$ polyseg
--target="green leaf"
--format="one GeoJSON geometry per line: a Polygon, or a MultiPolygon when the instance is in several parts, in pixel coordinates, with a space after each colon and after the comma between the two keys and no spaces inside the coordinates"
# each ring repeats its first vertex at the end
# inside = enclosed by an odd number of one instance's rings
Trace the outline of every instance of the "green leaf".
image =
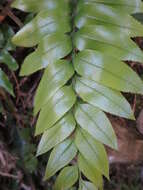
{"type": "Polygon", "coordinates": [[[70,139],[68,139],[64,141],[55,147],[51,153],[51,155],[50,155],[46,170],[45,176],[45,180],[51,177],[52,176],[59,170],[65,166],[75,157],[77,153],[77,149],[72,140],[70,139]]]}
{"type": "Polygon", "coordinates": [[[94,168],[95,168],[105,176],[108,178],[109,178],[109,170],[108,159],[103,145],[94,138],[84,130],[82,128],[78,128],[76,132],[75,143],[78,149],[81,154],[89,164],[90,165],[94,168]]]}
{"type": "Polygon", "coordinates": [[[46,131],[43,135],[39,144],[37,154],[38,155],[42,154],[48,151],[56,145],[61,142],[65,139],[74,131],[75,127],[76,124],[72,114],[70,113],[69,113],[64,117],[57,123],[51,128],[46,131]]]}
{"type": "Polygon", "coordinates": [[[45,68],[50,64],[52,64],[61,58],[65,57],[71,50],[71,42],[69,37],[65,35],[61,36],[55,35],[50,35],[46,37],[45,37],[41,43],[39,44],[38,48],[35,52],[31,54],[25,59],[21,69],[20,75],[22,76],[31,74],[41,69],[45,68]]]}
{"type": "Polygon", "coordinates": [[[103,185],[103,181],[101,172],[98,171],[95,167],[96,166],[90,165],[90,164],[80,153],[78,156],[78,162],[79,170],[82,171],[82,172],[87,178],[93,182],[96,187],[102,187],[103,185]]]}
{"type": "Polygon", "coordinates": [[[39,116],[36,127],[36,131],[35,133],[36,135],[40,134],[46,130],[51,127],[67,112],[68,112],[75,102],[76,101],[76,97],[73,90],[71,86],[65,86],[57,91],[53,97],[51,97],[44,107],[42,109],[39,116]]]}
{"type": "Polygon", "coordinates": [[[143,83],[142,81],[134,71],[124,63],[118,60],[111,56],[107,56],[100,52],[89,50],[84,50],[77,55],[74,61],[75,70],[82,76],[87,78],[104,85],[120,91],[128,92],[139,93],[143,94],[143,83]]]}
{"type": "Polygon", "coordinates": [[[18,69],[18,65],[16,61],[10,54],[7,50],[2,50],[0,53],[0,61],[1,63],[5,63],[9,68],[10,69],[14,71],[18,69]]]}
{"type": "Polygon", "coordinates": [[[112,114],[127,118],[132,119],[134,119],[134,117],[131,109],[129,104],[126,100],[121,94],[120,92],[116,91],[101,85],[91,80],[90,80],[83,78],[77,78],[76,81],[75,85],[75,89],[78,95],[85,101],[91,104],[92,105],[97,107],[104,111],[108,112],[112,114]]]}
{"type": "MultiPolygon", "coordinates": [[[[123,38],[126,37],[125,41],[126,39],[127,41],[127,37],[138,36],[142,36],[143,28],[143,27],[140,23],[127,13],[127,8],[125,12],[121,10],[121,6],[119,9],[116,9],[112,6],[108,6],[108,3],[106,3],[102,4],[98,2],[99,3],[91,1],[93,2],[87,3],[80,3],[78,6],[78,13],[76,17],[76,26],[79,28],[90,25],[95,26],[96,24],[96,31],[103,29],[101,32],[105,31],[106,29],[110,29],[110,32],[112,32],[116,29],[118,33],[113,34],[113,37],[119,33],[120,33],[121,31],[122,35],[118,35],[118,38],[116,36],[116,40],[117,39],[123,38]]],[[[138,1],[142,2],[140,0],[138,1]]]]}
{"type": "Polygon", "coordinates": [[[47,11],[41,11],[32,21],[27,24],[14,36],[12,40],[15,44],[19,46],[30,47],[34,46],[39,43],[41,43],[39,50],[42,46],[46,45],[46,50],[47,52],[47,47],[48,45],[49,49],[54,48],[52,47],[50,47],[52,42],[54,43],[53,46],[54,46],[58,43],[56,42],[64,39],[62,38],[66,38],[64,41],[68,41],[67,40],[66,35],[65,37],[64,33],[69,32],[71,28],[70,25],[69,21],[69,17],[67,17],[67,11],[64,12],[64,13],[59,9],[58,11],[57,8],[54,12],[54,10],[50,11],[46,10],[47,11]],[[46,41],[46,42],[43,41],[47,40],[46,41]]]}
{"type": "Polygon", "coordinates": [[[120,0],[116,1],[112,0],[105,1],[107,0],[84,0],[84,3],[88,3],[92,4],[90,3],[97,5],[98,3],[102,3],[102,4],[110,6],[116,9],[116,10],[120,10],[121,12],[123,11],[127,13],[127,11],[130,15],[130,13],[139,12],[143,12],[143,4],[141,0],[120,0]]]}
{"type": "Polygon", "coordinates": [[[5,90],[13,96],[14,96],[12,85],[9,80],[5,73],[0,69],[0,87],[4,88],[5,90]]]}
{"type": "Polygon", "coordinates": [[[72,65],[72,64],[67,61],[63,60],[60,60],[52,64],[48,65],[48,66],[45,71],[41,81],[38,87],[35,98],[34,105],[34,112],[35,114],[40,110],[42,106],[46,104],[49,99],[50,98],[55,94],[57,90],[58,90],[71,78],[74,73],[74,71],[72,65]]]}
{"type": "Polygon", "coordinates": [[[75,117],[78,124],[91,135],[96,139],[101,142],[109,146],[114,149],[117,149],[117,143],[115,134],[112,128],[112,126],[105,114],[102,111],[95,107],[88,104],[78,104],[75,109],[75,117]]]}
{"type": "Polygon", "coordinates": [[[80,186],[79,190],[98,190],[94,184],[87,181],[81,180],[80,185],[80,186]]]}
{"type": "Polygon", "coordinates": [[[106,55],[114,56],[116,59],[121,60],[126,60],[140,62],[142,63],[143,61],[143,54],[141,50],[136,45],[132,40],[127,38],[125,41],[125,35],[123,39],[117,38],[117,36],[113,37],[115,36],[117,31],[112,31],[106,27],[106,29],[102,34],[101,30],[97,31],[96,32],[96,27],[90,26],[86,26],[81,29],[76,33],[75,40],[74,42],[77,49],[81,51],[85,49],[97,50],[97,51],[101,52],[106,55]],[[118,43],[118,47],[117,45],[118,43]]]}
{"type": "Polygon", "coordinates": [[[56,180],[56,181],[55,185],[54,190],[65,190],[73,186],[78,179],[78,170],[77,166],[67,166],[69,167],[65,167],[60,173],[56,180]]]}
{"type": "Polygon", "coordinates": [[[38,12],[44,9],[52,10],[53,9],[57,9],[61,8],[67,4],[67,0],[40,0],[41,1],[33,0],[16,0],[12,3],[12,7],[28,12],[38,12]]]}

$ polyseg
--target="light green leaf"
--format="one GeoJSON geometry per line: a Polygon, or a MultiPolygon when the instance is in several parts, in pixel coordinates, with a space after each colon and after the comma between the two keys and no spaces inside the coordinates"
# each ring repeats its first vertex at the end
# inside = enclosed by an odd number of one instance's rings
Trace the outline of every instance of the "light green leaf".
{"type": "MultiPolygon", "coordinates": [[[[119,9],[115,9],[114,7],[106,5],[109,3],[106,3],[102,4],[98,2],[99,3],[91,1],[93,2],[87,3],[80,3],[78,6],[78,13],[76,17],[76,25],[79,29],[80,28],[84,26],[90,26],[88,25],[96,26],[96,31],[103,29],[101,32],[106,31],[104,30],[109,29],[112,33],[115,29],[117,32],[118,33],[113,34],[113,39],[115,35],[122,33],[122,35],[117,35],[119,36],[115,38],[118,39],[126,37],[125,41],[127,38],[128,37],[137,36],[141,36],[143,31],[143,27],[140,23],[127,13],[127,8],[125,12],[121,10],[121,6],[119,9]]],[[[138,1],[142,2],[140,0],[138,1]]]]}
{"type": "Polygon", "coordinates": [[[125,64],[111,56],[107,56],[100,52],[89,50],[84,50],[77,55],[74,61],[74,65],[77,72],[84,77],[88,78],[94,81],[99,83],[117,90],[126,92],[139,93],[143,94],[143,82],[133,70],[125,64]]]}
{"type": "Polygon", "coordinates": [[[70,139],[68,139],[64,141],[55,147],[51,153],[51,155],[50,155],[46,170],[45,176],[45,180],[51,177],[52,176],[59,170],[65,166],[75,157],[77,153],[77,149],[72,140],[70,139]]]}
{"type": "Polygon", "coordinates": [[[78,170],[77,166],[67,166],[69,167],[65,167],[60,173],[56,180],[56,181],[55,185],[54,190],[65,190],[73,186],[78,179],[78,170]]]}
{"type": "Polygon", "coordinates": [[[85,101],[99,108],[104,111],[108,112],[112,114],[131,119],[135,119],[134,118],[131,108],[129,104],[126,100],[121,94],[120,92],[116,91],[101,85],[91,80],[86,79],[82,78],[77,78],[76,81],[75,85],[75,89],[78,95],[85,101]]]}
{"type": "Polygon", "coordinates": [[[87,178],[93,182],[96,187],[102,187],[103,185],[103,181],[101,172],[98,171],[95,167],[96,166],[90,165],[90,164],[80,153],[78,156],[78,162],[79,170],[82,171],[82,172],[87,178]]]}
{"type": "Polygon", "coordinates": [[[108,178],[109,178],[109,168],[107,155],[104,147],[101,143],[96,140],[89,134],[84,130],[82,128],[78,128],[76,132],[75,143],[79,151],[84,158],[89,164],[90,165],[94,168],[95,168],[105,176],[108,178]]]}
{"type": "Polygon", "coordinates": [[[88,104],[78,104],[75,109],[75,117],[78,124],[91,135],[96,139],[101,142],[109,146],[114,149],[117,149],[117,143],[115,134],[112,128],[112,126],[110,122],[104,113],[104,112],[93,106],[88,104]]]}
{"type": "Polygon", "coordinates": [[[12,3],[12,7],[28,12],[38,12],[44,9],[46,9],[50,10],[62,8],[64,5],[64,8],[67,4],[67,0],[40,0],[41,1],[33,0],[16,0],[12,3]]]}
{"type": "Polygon", "coordinates": [[[98,190],[94,184],[87,181],[81,180],[80,182],[80,186],[79,190],[98,190]]]}
{"type": "Polygon", "coordinates": [[[71,41],[69,37],[70,36],[64,35],[50,35],[46,37],[45,37],[41,43],[39,44],[38,48],[35,52],[31,54],[25,59],[21,69],[20,75],[22,76],[31,74],[41,69],[45,68],[50,64],[52,64],[61,58],[65,57],[68,53],[70,53],[72,47],[71,45],[71,41]]]}
{"type": "Polygon", "coordinates": [[[126,13],[129,12],[127,13],[139,12],[143,12],[143,4],[141,0],[117,0],[119,1],[110,0],[106,1],[108,0],[84,0],[85,3],[94,3],[95,5],[99,3],[113,7],[120,10],[121,11],[125,11],[126,13]]]}
{"type": "MultiPolygon", "coordinates": [[[[102,33],[100,32],[101,30],[97,32],[94,30],[96,29],[91,26],[86,26],[88,27],[84,27],[77,32],[75,37],[75,41],[74,42],[77,49],[81,51],[85,49],[89,49],[98,51],[103,53],[103,54],[112,56],[119,60],[126,60],[140,62],[142,63],[143,61],[143,54],[141,50],[139,48],[134,42],[127,38],[126,40],[124,39],[117,38],[117,36],[114,37],[114,36],[116,33],[116,31],[113,31],[113,32],[107,28],[106,27],[107,30],[102,33]],[[113,38],[110,37],[112,37],[113,35],[113,38]],[[117,45],[118,43],[118,47],[117,45]]],[[[124,38],[126,37],[125,35],[124,38]]]]}
{"type": "Polygon", "coordinates": [[[76,124],[72,114],[70,113],[67,114],[67,115],[62,118],[59,122],[55,124],[56,125],[46,131],[43,135],[38,146],[37,156],[38,155],[42,154],[48,151],[56,145],[61,142],[65,139],[74,131],[75,127],[76,124]]]}
{"type": "Polygon", "coordinates": [[[41,107],[45,105],[49,99],[50,98],[55,94],[57,90],[61,88],[72,76],[74,74],[74,70],[73,69],[72,64],[67,61],[63,60],[60,60],[52,64],[48,65],[48,66],[45,71],[40,83],[37,90],[34,103],[34,113],[36,114],[41,108],[41,107]]]}
{"type": "Polygon", "coordinates": [[[66,112],[68,112],[75,102],[76,101],[76,97],[73,90],[71,86],[65,86],[57,91],[53,97],[51,97],[44,107],[42,109],[39,116],[36,127],[36,131],[35,133],[36,135],[40,134],[45,131],[49,128],[53,126],[66,112]]]}
{"type": "MultiPolygon", "coordinates": [[[[45,38],[46,39],[50,37],[53,41],[53,35],[57,37],[56,38],[54,42],[56,43],[56,39],[58,42],[60,38],[61,40],[61,37],[65,37],[64,34],[65,33],[70,31],[69,17],[67,16],[67,12],[64,12],[64,13],[59,9],[60,10],[56,10],[48,11],[49,10],[42,11],[31,21],[27,24],[14,36],[12,40],[15,44],[19,46],[30,47],[34,46],[39,43],[45,38]]],[[[50,40],[46,40],[46,43],[49,47],[50,40]]]]}

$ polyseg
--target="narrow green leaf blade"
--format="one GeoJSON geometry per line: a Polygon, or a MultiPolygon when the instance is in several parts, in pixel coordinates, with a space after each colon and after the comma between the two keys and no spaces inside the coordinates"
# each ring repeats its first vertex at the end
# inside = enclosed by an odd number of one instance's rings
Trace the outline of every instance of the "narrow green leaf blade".
{"type": "Polygon", "coordinates": [[[92,3],[82,3],[78,4],[78,12],[76,18],[76,25],[79,29],[80,28],[84,26],[88,26],[90,25],[95,26],[96,30],[97,31],[101,30],[100,28],[102,28],[102,33],[107,29],[111,29],[110,30],[112,33],[115,29],[117,32],[118,33],[113,33],[113,37],[121,32],[122,34],[123,35],[118,35],[118,39],[122,38],[126,36],[128,39],[128,37],[137,36],[142,36],[143,28],[143,26],[128,13],[121,10],[121,8],[116,7],[116,9],[111,6],[107,6],[106,2],[105,4],[90,2],[92,3]]]}
{"type": "Polygon", "coordinates": [[[51,177],[52,176],[59,170],[65,166],[75,157],[77,153],[77,149],[75,145],[71,139],[68,139],[64,141],[55,147],[51,153],[46,169],[45,178],[44,178],[45,180],[51,177]]]}
{"type": "Polygon", "coordinates": [[[97,188],[94,184],[87,181],[81,180],[80,182],[80,186],[79,190],[99,190],[97,188]]]}
{"type": "Polygon", "coordinates": [[[78,95],[85,101],[99,108],[104,111],[108,112],[114,115],[120,116],[125,118],[134,119],[134,117],[131,108],[129,104],[121,93],[117,91],[111,89],[107,87],[101,85],[93,81],[83,78],[77,78],[76,81],[75,85],[75,89],[78,95]]]}
{"type": "Polygon", "coordinates": [[[118,38],[117,31],[112,32],[111,30],[106,27],[104,28],[107,29],[102,32],[100,31],[102,30],[96,31],[96,27],[91,26],[87,26],[82,28],[76,33],[74,41],[76,48],[81,51],[87,49],[95,50],[101,52],[106,55],[112,56],[119,60],[126,60],[138,62],[143,62],[143,54],[139,47],[129,38],[125,35],[124,34],[122,38],[118,38]]]}
{"type": "MultiPolygon", "coordinates": [[[[33,20],[28,23],[19,31],[16,34],[12,39],[12,42],[18,46],[31,47],[36,45],[49,36],[55,35],[60,38],[60,36],[62,36],[65,34],[63,33],[69,32],[71,27],[70,28],[69,18],[67,15],[67,11],[66,9],[64,13],[59,9],[58,9],[54,11],[47,11],[47,10],[39,12],[39,13],[33,20]]],[[[49,41],[45,42],[48,43],[48,42],[49,41]]]]}
{"type": "Polygon", "coordinates": [[[65,0],[58,0],[60,1],[54,0],[39,0],[41,1],[33,0],[16,0],[12,3],[12,7],[15,8],[22,10],[26,12],[38,12],[44,9],[52,10],[55,9],[60,8],[64,6],[67,6],[67,2],[69,1],[65,0]]]}
{"type": "Polygon", "coordinates": [[[95,168],[105,176],[109,179],[109,168],[107,155],[104,147],[101,143],[96,140],[91,135],[81,128],[78,128],[76,133],[75,142],[76,145],[79,151],[89,164],[94,168],[95,168]]]}
{"type": "Polygon", "coordinates": [[[78,162],[79,170],[82,171],[82,172],[87,178],[88,179],[92,181],[96,187],[102,187],[103,185],[103,181],[102,177],[101,172],[99,172],[93,165],[89,165],[91,164],[79,153],[78,158],[78,162]]]}
{"type": "Polygon", "coordinates": [[[33,53],[32,53],[28,56],[27,56],[22,65],[21,71],[20,74],[22,76],[31,74],[41,69],[45,68],[50,64],[52,64],[58,60],[66,56],[72,49],[70,37],[65,35],[53,35],[49,35],[40,43],[37,50],[33,53]]]}
{"type": "Polygon", "coordinates": [[[138,93],[143,94],[143,83],[142,81],[134,71],[128,66],[124,63],[116,59],[112,56],[107,56],[100,52],[89,50],[84,50],[77,55],[74,62],[74,65],[77,72],[84,77],[104,85],[120,91],[127,92],[138,93]]]}
{"type": "Polygon", "coordinates": [[[124,11],[127,13],[128,12],[129,14],[135,12],[143,12],[143,4],[141,0],[117,0],[119,1],[110,0],[106,1],[108,0],[84,0],[85,3],[91,3],[95,4],[95,5],[100,3],[103,4],[113,7],[120,10],[121,12],[124,11]]]}
{"type": "Polygon", "coordinates": [[[65,86],[63,87],[57,91],[53,97],[51,97],[47,103],[42,109],[39,116],[36,127],[36,131],[35,133],[36,135],[40,134],[45,131],[49,128],[53,126],[66,112],[68,112],[75,102],[76,101],[76,97],[74,92],[71,86],[65,86]]]}
{"type": "Polygon", "coordinates": [[[75,117],[78,124],[91,135],[96,139],[101,142],[109,146],[114,149],[117,149],[117,142],[115,134],[112,128],[112,126],[105,114],[102,111],[95,107],[91,105],[87,104],[78,104],[75,109],[75,117]]]}
{"type": "Polygon", "coordinates": [[[70,113],[69,113],[66,115],[57,123],[51,128],[46,131],[43,135],[38,146],[37,156],[38,155],[40,155],[48,151],[56,145],[61,142],[65,139],[74,131],[75,127],[76,124],[72,114],[70,113]]]}
{"type": "Polygon", "coordinates": [[[43,76],[38,87],[35,98],[34,105],[34,114],[35,114],[40,110],[42,106],[44,106],[49,99],[54,95],[56,91],[62,87],[72,76],[74,73],[74,71],[71,63],[67,61],[63,60],[59,60],[59,61],[52,63],[54,64],[49,64],[45,71],[43,76]]]}
{"type": "Polygon", "coordinates": [[[62,170],[57,178],[55,183],[54,190],[66,190],[74,185],[75,183],[78,179],[78,170],[77,166],[70,166],[66,167],[62,170]]]}

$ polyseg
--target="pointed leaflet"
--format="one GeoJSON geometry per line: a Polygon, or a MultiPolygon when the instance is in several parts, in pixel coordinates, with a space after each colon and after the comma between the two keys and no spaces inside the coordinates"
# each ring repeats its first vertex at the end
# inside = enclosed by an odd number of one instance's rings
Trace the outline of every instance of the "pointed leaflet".
{"type": "Polygon", "coordinates": [[[108,0],[84,0],[85,3],[95,3],[95,4],[99,3],[111,6],[122,11],[128,12],[130,15],[130,13],[139,12],[143,12],[143,4],[141,0],[117,0],[119,1],[111,0],[106,1],[108,0]]]}
{"type": "Polygon", "coordinates": [[[65,35],[54,34],[46,37],[42,40],[37,49],[34,53],[31,54],[25,59],[21,69],[21,73],[19,73],[23,76],[24,75],[28,75],[37,71],[43,68],[45,68],[50,64],[52,64],[61,58],[62,58],[67,55],[71,51],[72,47],[71,44],[71,40],[69,36],[65,35]]]}
{"type": "Polygon", "coordinates": [[[45,179],[47,179],[54,175],[56,172],[65,166],[75,157],[77,153],[77,149],[72,140],[70,139],[68,139],[64,141],[55,147],[51,153],[47,166],[45,175],[45,179]]]}
{"type": "Polygon", "coordinates": [[[78,124],[91,135],[96,139],[112,148],[117,149],[117,143],[115,134],[112,128],[112,126],[105,114],[102,111],[95,107],[88,104],[78,104],[75,109],[75,117],[78,124]]]}
{"type": "Polygon", "coordinates": [[[42,41],[44,37],[47,37],[53,35],[51,34],[56,34],[58,41],[58,37],[59,37],[65,33],[70,31],[70,27],[69,18],[67,15],[67,10],[65,10],[64,14],[62,13],[64,12],[59,9],[57,10],[58,9],[49,11],[48,10],[42,11],[30,22],[23,27],[13,38],[12,40],[16,45],[21,46],[27,47],[31,47],[37,44],[42,41]]]}
{"type": "Polygon", "coordinates": [[[61,142],[65,139],[74,131],[75,127],[76,124],[72,114],[70,113],[69,113],[63,117],[59,122],[55,124],[56,125],[46,131],[43,135],[38,146],[37,156],[38,155],[42,154],[48,151],[56,145],[61,142]]]}
{"type": "Polygon", "coordinates": [[[106,154],[104,146],[99,142],[94,139],[91,135],[81,128],[78,128],[76,132],[75,143],[79,151],[89,164],[90,165],[98,170],[105,176],[108,178],[109,178],[109,168],[107,154],[106,154]]]}
{"type": "Polygon", "coordinates": [[[55,183],[54,190],[66,190],[74,185],[78,179],[78,170],[77,166],[69,166],[67,167],[66,167],[62,170],[57,178],[55,183]]]}
{"type": "Polygon", "coordinates": [[[80,184],[79,190],[98,190],[95,185],[87,181],[82,180],[81,179],[80,184]]]}
{"type": "Polygon", "coordinates": [[[49,99],[50,98],[54,95],[56,91],[62,87],[71,77],[74,73],[74,71],[72,65],[68,61],[62,60],[60,60],[52,64],[48,65],[48,66],[45,71],[41,81],[38,87],[35,98],[34,105],[34,113],[36,114],[41,108],[49,99]]]}
{"type": "Polygon", "coordinates": [[[53,97],[51,97],[47,103],[41,110],[37,123],[36,128],[36,135],[37,135],[43,132],[54,125],[66,112],[68,112],[75,102],[76,101],[76,97],[73,90],[71,86],[64,86],[55,93],[53,97]]]}
{"type": "Polygon", "coordinates": [[[124,36],[129,37],[138,36],[142,36],[143,28],[143,26],[136,20],[126,12],[122,12],[121,9],[114,9],[110,6],[105,5],[107,4],[93,3],[84,3],[86,4],[80,3],[78,7],[79,10],[76,19],[76,26],[79,28],[90,25],[95,26],[98,31],[101,26],[103,27],[103,31],[100,32],[104,33],[102,32],[107,29],[104,27],[106,27],[112,31],[112,30],[116,30],[119,32],[115,34],[112,35],[116,35],[117,39],[123,38],[124,36]],[[117,37],[117,34],[119,34],[122,33],[122,35],[118,35],[117,37]]]}
{"type": "Polygon", "coordinates": [[[12,85],[9,80],[5,73],[1,70],[1,67],[0,70],[0,87],[4,88],[5,90],[13,96],[14,96],[12,85]]]}
{"type": "Polygon", "coordinates": [[[56,9],[57,11],[59,7],[61,9],[64,5],[64,7],[67,6],[67,0],[40,0],[41,1],[35,0],[16,0],[12,3],[12,7],[28,12],[39,12],[41,10],[46,9],[51,10],[56,9]]]}
{"type": "Polygon", "coordinates": [[[101,187],[103,186],[103,182],[101,173],[96,169],[94,165],[90,165],[90,164],[79,152],[78,159],[78,163],[79,169],[87,178],[93,182],[96,187],[101,187]]]}
{"type": "Polygon", "coordinates": [[[127,92],[139,93],[143,94],[143,83],[136,73],[129,67],[125,64],[111,56],[107,56],[99,52],[91,50],[84,50],[77,55],[74,61],[75,70],[81,75],[94,81],[117,90],[127,92]]]}
{"type": "Polygon", "coordinates": [[[81,51],[85,49],[97,50],[98,51],[103,53],[104,54],[112,56],[120,60],[128,60],[132,61],[143,62],[143,54],[142,52],[136,44],[130,39],[123,40],[125,39],[123,38],[122,40],[116,36],[116,33],[115,33],[110,30],[106,29],[103,33],[99,31],[96,31],[96,27],[88,26],[82,28],[76,33],[74,41],[76,48],[81,51]]]}
{"type": "Polygon", "coordinates": [[[112,114],[131,119],[134,119],[134,117],[131,109],[129,104],[124,97],[125,96],[122,96],[120,92],[110,89],[95,82],[87,79],[81,78],[77,78],[75,84],[75,89],[78,95],[85,101],[99,108],[104,111],[108,112],[112,114]]]}

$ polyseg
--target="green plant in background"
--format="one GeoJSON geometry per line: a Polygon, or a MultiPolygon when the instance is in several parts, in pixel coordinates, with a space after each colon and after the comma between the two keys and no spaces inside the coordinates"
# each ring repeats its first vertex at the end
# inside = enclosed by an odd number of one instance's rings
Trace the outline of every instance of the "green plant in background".
{"type": "MultiPolygon", "coordinates": [[[[16,61],[11,55],[9,52],[9,51],[13,51],[15,50],[15,46],[11,43],[11,39],[14,34],[14,33],[11,27],[7,25],[2,25],[0,28],[0,63],[3,64],[7,65],[8,68],[12,71],[14,71],[18,69],[18,65],[16,61]]],[[[13,92],[12,84],[10,82],[6,74],[2,70],[0,67],[0,87],[5,89],[6,91],[12,95],[14,95],[13,92]]]]}
{"type": "Polygon", "coordinates": [[[48,162],[44,179],[48,179],[61,169],[61,171],[56,180],[54,190],[69,189],[79,180],[79,190],[94,189],[103,189],[102,174],[109,179],[109,169],[107,156],[103,144],[117,150],[116,138],[110,122],[104,112],[130,119],[134,119],[133,113],[129,104],[120,92],[134,93],[143,94],[143,84],[141,80],[133,70],[122,61],[130,61],[143,62],[143,53],[131,39],[131,37],[142,36],[143,32],[143,26],[130,15],[143,10],[143,5],[140,0],[73,0],[31,0],[16,0],[12,6],[27,12],[32,12],[36,14],[35,18],[27,24],[14,36],[13,41],[17,46],[31,47],[38,45],[35,51],[26,57],[21,69],[20,75],[23,76],[31,74],[41,69],[45,69],[44,73],[36,93],[34,105],[34,115],[40,112],[36,127],[36,135],[43,134],[38,147],[37,156],[52,150],[48,162]],[[90,183],[84,180],[83,175],[91,181],[90,183]]]}

